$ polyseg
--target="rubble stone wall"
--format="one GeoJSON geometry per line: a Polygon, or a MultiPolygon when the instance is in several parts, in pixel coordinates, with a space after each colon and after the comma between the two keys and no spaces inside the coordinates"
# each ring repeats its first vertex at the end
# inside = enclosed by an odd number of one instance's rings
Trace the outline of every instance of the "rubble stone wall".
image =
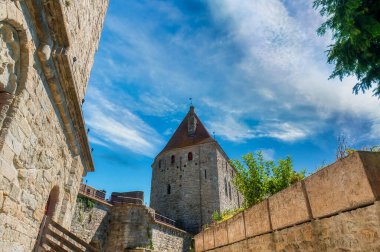
{"type": "Polygon", "coordinates": [[[112,206],[106,202],[105,202],[81,195],[79,195],[72,220],[71,225],[70,231],[86,242],[100,249],[104,248],[107,232],[109,220],[109,213],[112,206]]]}
{"type": "Polygon", "coordinates": [[[152,165],[152,176],[150,206],[159,213],[174,220],[182,226],[182,228],[192,233],[197,233],[203,225],[210,223],[212,219],[212,213],[216,211],[220,212],[227,209],[239,208],[239,197],[237,191],[232,183],[232,169],[228,162],[227,158],[215,143],[205,143],[192,146],[171,150],[164,153],[157,157],[152,165]],[[192,160],[188,160],[188,154],[192,152],[192,160]],[[171,156],[175,157],[174,163],[171,163],[171,156]],[[170,185],[170,193],[167,189],[170,185]]]}
{"type": "Polygon", "coordinates": [[[203,231],[195,236],[195,251],[307,251],[376,251],[380,246],[380,153],[364,152],[356,152],[348,157],[320,170],[303,181],[295,184],[274,195],[228,220],[203,231]]]}
{"type": "Polygon", "coordinates": [[[192,236],[184,231],[174,227],[158,221],[154,220],[154,210],[143,205],[129,204],[124,204],[126,205],[113,206],[110,213],[110,220],[108,228],[107,238],[105,247],[105,251],[130,251],[126,249],[144,248],[162,252],[177,251],[189,251],[192,236]]]}

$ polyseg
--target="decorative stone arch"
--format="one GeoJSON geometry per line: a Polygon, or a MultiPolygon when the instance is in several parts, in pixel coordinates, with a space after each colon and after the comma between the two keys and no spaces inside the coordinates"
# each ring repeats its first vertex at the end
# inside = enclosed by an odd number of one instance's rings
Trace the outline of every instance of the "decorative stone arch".
{"type": "Polygon", "coordinates": [[[0,148],[2,147],[6,133],[11,121],[19,106],[21,99],[17,99],[23,91],[25,93],[25,84],[27,79],[30,60],[29,40],[30,42],[31,36],[23,19],[22,20],[23,14],[13,3],[7,5],[7,12],[0,12],[0,86],[0,148]]]}

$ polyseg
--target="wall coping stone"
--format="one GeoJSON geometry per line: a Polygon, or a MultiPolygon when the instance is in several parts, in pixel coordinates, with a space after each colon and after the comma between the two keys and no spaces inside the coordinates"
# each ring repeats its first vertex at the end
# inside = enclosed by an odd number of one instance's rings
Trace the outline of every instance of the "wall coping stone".
{"type": "MultiPolygon", "coordinates": [[[[236,243],[240,241],[267,233],[278,231],[289,227],[299,225],[314,220],[331,217],[330,216],[372,205],[380,199],[380,153],[363,151],[357,151],[347,157],[332,164],[316,172],[304,180],[293,185],[273,195],[266,200],[255,205],[233,217],[221,223],[215,224],[199,233],[194,236],[196,251],[204,251],[236,243]],[[269,226],[274,221],[273,227],[257,231],[247,228],[251,226],[247,221],[254,221],[253,216],[261,216],[265,214],[269,215],[269,226]],[[233,238],[230,233],[229,226],[241,217],[245,222],[241,228],[245,230],[236,230],[240,233],[245,232],[245,237],[233,238]],[[211,233],[215,235],[215,230],[220,229],[223,224],[228,231],[228,243],[215,243],[215,237],[209,237],[211,233]],[[298,216],[289,219],[281,220],[282,209],[277,209],[277,213],[272,209],[275,204],[279,204],[284,207],[285,211],[298,211],[298,216]],[[291,199],[295,194],[297,198],[287,206],[287,202],[280,203],[275,201],[285,201],[291,199]],[[269,211],[262,214],[257,212],[265,210],[269,211]],[[213,239],[212,243],[206,239],[213,239]]],[[[259,222],[252,224],[257,226],[259,222]]]]}

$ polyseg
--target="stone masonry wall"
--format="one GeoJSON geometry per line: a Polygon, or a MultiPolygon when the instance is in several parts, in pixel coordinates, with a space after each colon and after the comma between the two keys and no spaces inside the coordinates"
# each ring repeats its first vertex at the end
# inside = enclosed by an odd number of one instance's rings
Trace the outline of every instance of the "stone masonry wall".
{"type": "Polygon", "coordinates": [[[219,211],[238,207],[238,201],[237,192],[229,182],[232,192],[231,198],[225,196],[224,179],[228,177],[230,183],[230,175],[226,175],[233,169],[227,163],[226,157],[222,155],[215,143],[206,143],[184,148],[176,149],[166,152],[157,157],[152,165],[151,201],[151,207],[161,214],[176,221],[182,227],[187,231],[195,233],[199,231],[203,225],[211,222],[212,212],[219,211]],[[188,161],[188,152],[192,153],[193,159],[188,161]],[[175,155],[175,163],[171,165],[171,156],[175,155]],[[170,184],[170,194],[168,194],[168,187],[170,184]],[[225,164],[229,167],[227,173],[225,164]]]}
{"type": "Polygon", "coordinates": [[[102,250],[104,247],[106,239],[108,226],[109,222],[109,213],[112,206],[106,202],[101,201],[93,198],[82,195],[79,195],[75,209],[75,212],[72,219],[70,231],[86,242],[102,250]],[[93,206],[85,202],[89,199],[93,204],[93,206]]]}
{"type": "Polygon", "coordinates": [[[112,207],[110,220],[105,248],[105,251],[129,251],[126,249],[143,248],[151,249],[155,251],[166,252],[188,251],[192,236],[184,231],[160,222],[154,220],[154,210],[142,205],[128,204],[124,205],[116,206],[112,207]]]}
{"type": "Polygon", "coordinates": [[[91,69],[93,65],[94,57],[93,57],[98,47],[98,43],[94,43],[94,41],[99,41],[101,32],[103,27],[103,23],[107,9],[109,0],[98,0],[94,1],[90,0],[59,0],[65,7],[63,10],[63,15],[67,25],[68,33],[70,44],[70,55],[73,73],[74,75],[74,80],[77,86],[78,96],[80,101],[84,98],[89,79],[91,69]]]}
{"type": "MultiPolygon", "coordinates": [[[[54,219],[65,227],[69,227],[74,210],[81,177],[85,173],[83,156],[74,153],[72,146],[68,142],[68,135],[64,128],[72,122],[62,120],[62,111],[54,101],[53,91],[48,83],[56,72],[47,72],[43,70],[40,60],[41,55],[37,52],[41,42],[35,24],[35,12],[30,12],[30,6],[38,1],[22,1],[0,0],[0,60],[9,65],[0,71],[0,204],[0,251],[31,251],[34,246],[41,222],[49,196],[52,195],[50,203],[54,203],[50,209],[54,219]]],[[[93,58],[93,52],[82,51],[83,56],[93,58]]],[[[96,45],[98,41],[94,38],[90,43],[96,45]]],[[[78,45],[83,43],[73,38],[78,45]]],[[[96,16],[99,12],[95,11],[91,14],[96,16]]],[[[81,32],[85,32],[86,27],[82,27],[81,32]]],[[[86,41],[87,45],[80,48],[86,48],[90,41],[86,41]]],[[[45,51],[45,56],[49,56],[49,52],[45,51]]],[[[38,13],[43,13],[41,8],[38,13]]],[[[96,34],[100,33],[99,29],[96,34]]]]}
{"type": "Polygon", "coordinates": [[[254,206],[224,222],[207,229],[195,236],[195,245],[196,251],[344,251],[378,251],[380,244],[380,153],[362,152],[356,152],[348,157],[333,164],[321,170],[304,180],[270,197],[266,200],[254,206]]]}
{"type": "Polygon", "coordinates": [[[226,210],[240,208],[242,204],[244,199],[235,187],[232,182],[234,176],[235,171],[229,163],[222,151],[218,147],[216,154],[217,161],[218,173],[217,177],[219,182],[218,185],[220,207],[216,210],[221,213],[226,210]]]}

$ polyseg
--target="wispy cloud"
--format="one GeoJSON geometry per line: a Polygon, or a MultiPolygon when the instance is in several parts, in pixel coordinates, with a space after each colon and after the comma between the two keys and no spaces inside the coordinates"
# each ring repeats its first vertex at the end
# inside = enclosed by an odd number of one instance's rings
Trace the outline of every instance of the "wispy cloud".
{"type": "Polygon", "coordinates": [[[103,97],[101,92],[93,89],[92,94],[97,100],[89,100],[86,105],[85,108],[86,117],[88,126],[91,128],[91,134],[96,135],[90,139],[95,143],[107,146],[116,145],[129,150],[135,153],[151,157],[157,153],[157,149],[162,143],[162,139],[155,130],[148,125],[140,118],[124,107],[110,101],[107,98],[103,97]]]}
{"type": "Polygon", "coordinates": [[[222,116],[215,114],[214,121],[209,124],[228,140],[235,141],[257,137],[269,137],[287,141],[294,141],[314,136],[330,128],[334,128],[339,132],[341,127],[350,128],[350,131],[368,139],[378,135],[380,120],[379,101],[369,94],[354,96],[351,90],[356,80],[352,78],[346,78],[341,84],[338,80],[327,81],[332,67],[327,65],[324,51],[330,39],[318,38],[315,31],[322,21],[317,12],[312,9],[312,1],[303,1],[300,5],[289,3],[292,1],[268,0],[251,1],[247,0],[208,1],[217,23],[226,24],[229,35],[241,48],[245,53],[236,65],[231,65],[231,71],[237,72],[239,77],[232,83],[227,84],[233,89],[225,93],[220,102],[214,98],[208,98],[206,105],[223,111],[222,116]],[[368,135],[357,130],[360,126],[362,130],[364,126],[370,125],[368,135]],[[259,121],[255,124],[248,124],[250,120],[259,121]],[[352,124],[355,119],[358,123],[352,124]],[[360,121],[363,125],[358,125],[360,121]]]}
{"type": "MultiPolygon", "coordinates": [[[[215,1],[209,0],[206,7],[201,3],[194,9],[188,3],[131,1],[126,10],[108,17],[105,28],[107,35],[93,72],[92,80],[98,89],[107,87],[108,100],[123,100],[118,106],[139,119],[141,124],[151,128],[160,125],[145,117],[163,117],[165,122],[178,121],[178,113],[186,110],[184,105],[189,97],[194,97],[195,105],[203,112],[201,116],[209,129],[227,141],[242,142],[255,138],[270,138],[288,142],[315,138],[323,132],[333,129],[338,135],[342,130],[360,135],[360,139],[373,139],[380,134],[380,113],[378,109],[380,102],[369,94],[354,96],[350,91],[356,80],[350,77],[340,84],[337,80],[327,81],[332,67],[326,64],[325,50],[330,41],[329,37],[318,37],[315,31],[323,20],[312,7],[312,0],[284,0],[225,0],[215,1]],[[150,18],[142,17],[142,13],[150,18]]],[[[177,125],[169,124],[158,130],[164,131],[177,125]]],[[[137,138],[135,142],[143,147],[145,143],[137,138]]],[[[101,104],[97,109],[103,109],[101,104]]]]}

